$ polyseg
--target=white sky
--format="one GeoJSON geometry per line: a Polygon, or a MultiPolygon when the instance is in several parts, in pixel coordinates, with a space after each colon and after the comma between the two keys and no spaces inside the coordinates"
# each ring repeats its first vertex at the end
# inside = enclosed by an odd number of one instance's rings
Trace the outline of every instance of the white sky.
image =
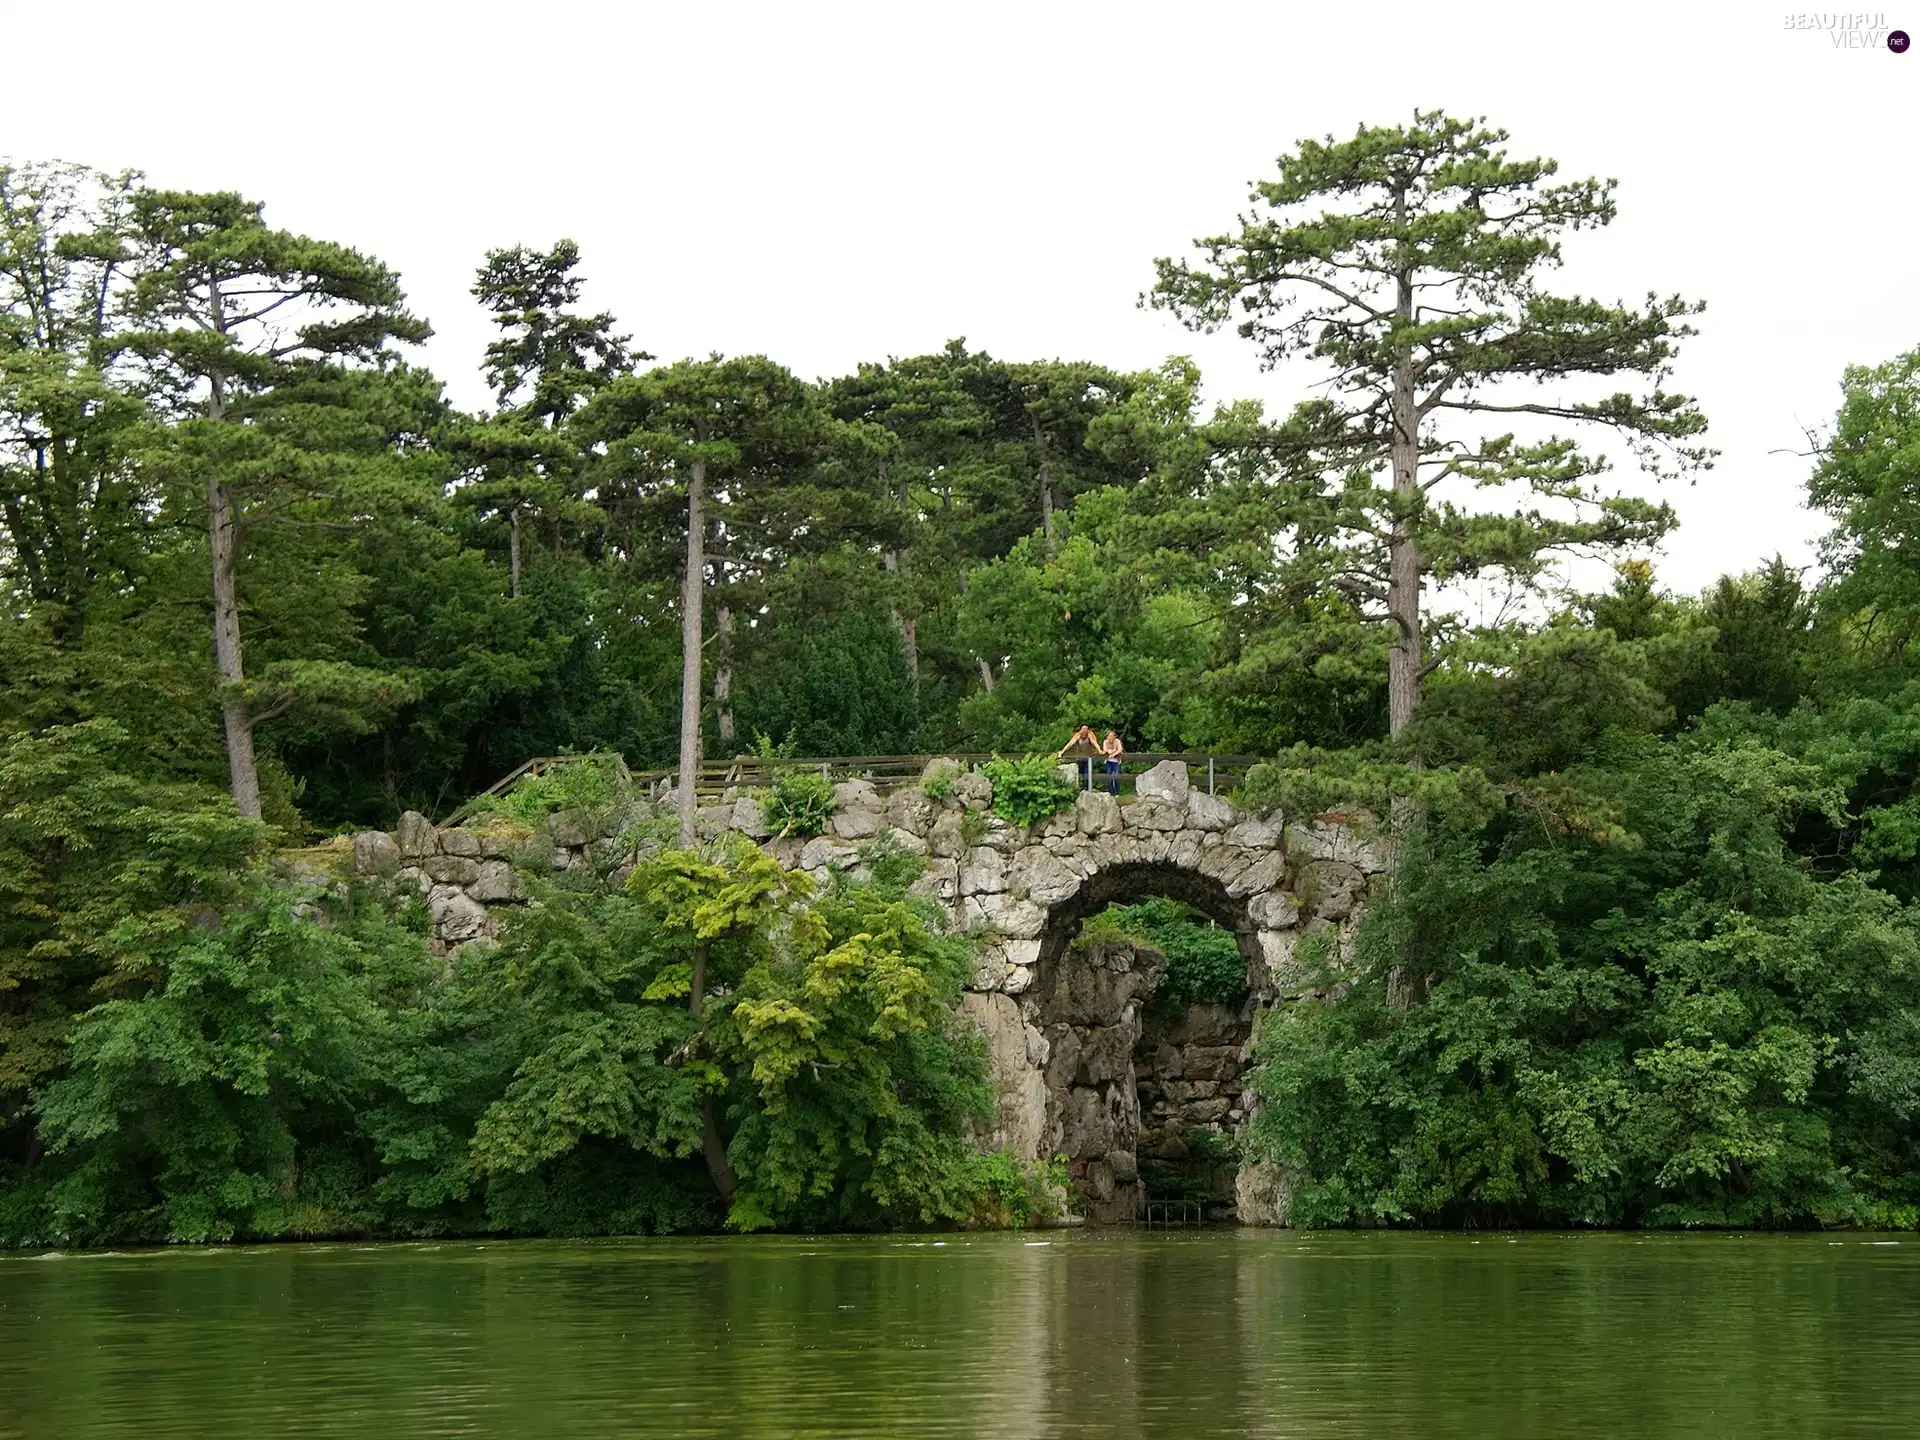
{"type": "MultiPolygon", "coordinates": [[[[957,334],[1005,358],[1077,357],[1131,369],[1192,353],[1217,397],[1256,395],[1279,409],[1299,387],[1259,370],[1237,336],[1197,337],[1135,304],[1156,255],[1185,253],[1191,237],[1229,227],[1253,179],[1298,138],[1405,120],[1416,106],[1484,116],[1513,132],[1513,152],[1558,157],[1564,176],[1617,176],[1622,219],[1571,250],[1560,284],[1610,299],[1676,291],[1709,302],[1701,333],[1681,354],[1676,387],[1702,397],[1722,461],[1694,486],[1667,490],[1683,521],[1659,568],[1667,585],[1690,590],[1778,551],[1804,563],[1821,525],[1797,504],[1808,462],[1787,454],[1835,409],[1841,368],[1920,345],[1914,158],[1920,54],[1836,47],[1830,33],[1786,30],[1784,10],[1727,4],[998,4],[501,4],[342,0],[305,5],[70,2],[12,8],[0,35],[0,154],[142,168],[157,185],[236,189],[266,202],[270,222],[356,245],[400,270],[414,306],[438,327],[425,357],[463,404],[485,401],[476,366],[488,329],[466,289],[486,247],[570,236],[582,244],[591,304],[611,310],[657,356],[764,351],[809,377],[935,348],[957,334]]],[[[1920,35],[1919,0],[1885,18],[1920,35]]]]}

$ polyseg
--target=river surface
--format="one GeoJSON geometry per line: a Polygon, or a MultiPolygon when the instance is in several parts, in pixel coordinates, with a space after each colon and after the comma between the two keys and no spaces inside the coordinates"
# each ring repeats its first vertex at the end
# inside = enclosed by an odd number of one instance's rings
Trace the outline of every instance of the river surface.
{"type": "Polygon", "coordinates": [[[1198,1232],[1049,1232],[1028,1235],[311,1245],[0,1257],[0,1437],[515,1436],[857,1437],[1552,1436],[1823,1436],[1920,1434],[1920,1240],[1907,1236],[1317,1234],[1223,1230],[1198,1232]]]}

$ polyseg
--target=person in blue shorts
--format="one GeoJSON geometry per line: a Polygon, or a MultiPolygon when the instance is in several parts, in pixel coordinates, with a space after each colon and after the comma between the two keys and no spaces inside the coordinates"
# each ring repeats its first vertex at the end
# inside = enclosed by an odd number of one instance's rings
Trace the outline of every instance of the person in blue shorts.
{"type": "Polygon", "coordinates": [[[1105,758],[1104,771],[1107,778],[1109,793],[1117,796],[1119,792],[1120,777],[1124,752],[1123,744],[1115,731],[1109,730],[1101,744],[1101,751],[1105,758]]]}

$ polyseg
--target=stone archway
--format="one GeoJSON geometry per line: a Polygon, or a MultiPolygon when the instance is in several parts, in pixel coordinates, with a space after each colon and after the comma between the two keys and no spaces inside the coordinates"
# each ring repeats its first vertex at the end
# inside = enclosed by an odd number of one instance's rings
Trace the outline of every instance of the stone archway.
{"type": "MultiPolygon", "coordinates": [[[[1232,931],[1249,973],[1247,1001],[1237,1016],[1216,1015],[1165,1038],[1173,1054],[1154,1076],[1174,1118],[1237,1129],[1248,1118],[1237,1088],[1246,1040],[1262,1010],[1311,994],[1311,981],[1293,953],[1300,935],[1328,931],[1342,950],[1371,876],[1384,867],[1379,853],[1336,816],[1288,825],[1281,814],[1248,815],[1220,798],[1192,791],[1184,765],[1169,761],[1139,779],[1139,798],[1129,805],[1097,793],[1080,795],[1073,809],[1029,831],[990,828],[956,864],[947,898],[961,927],[984,934],[980,967],[964,1006],[987,1038],[998,1097],[994,1141],[1025,1159],[1045,1159],[1079,1146],[1095,1219],[1131,1219],[1137,1155],[1116,1142],[1140,1133],[1138,1073],[1120,1062],[1139,1039],[1138,1008],[1152,988],[1133,961],[1106,954],[1080,982],[1088,1003],[1083,1005],[1066,960],[1085,920],[1112,904],[1160,895],[1183,901],[1232,931]],[[1119,1030],[1064,1059],[1054,1051],[1061,1027],[1119,1030]]],[[[1239,1217],[1246,1222],[1271,1223],[1285,1212],[1268,1178],[1248,1166],[1235,1181],[1239,1217]]]]}
{"type": "MultiPolygon", "coordinates": [[[[1072,807],[1036,826],[1016,826],[992,814],[993,788],[985,776],[934,760],[952,778],[947,789],[903,784],[885,792],[869,779],[845,780],[834,787],[836,810],[825,833],[804,840],[771,836],[756,790],[740,789],[699,808],[702,835],[735,831],[761,844],[783,864],[816,874],[837,866],[859,874],[876,844],[925,856],[926,871],[912,890],[947,907],[956,926],[979,937],[977,968],[962,1005],[987,1038],[999,1100],[992,1142],[1027,1160],[1050,1158],[1046,1037],[1037,1023],[1036,979],[1058,965],[1083,920],[1114,902],[1156,893],[1185,901],[1232,929],[1249,970],[1248,1026],[1262,1009],[1311,993],[1311,982],[1294,956],[1298,936],[1331,929],[1341,949],[1372,875],[1385,868],[1382,853],[1340,815],[1291,820],[1279,812],[1252,813],[1192,786],[1185,763],[1165,760],[1137,778],[1134,798],[1082,792],[1072,807]]],[[[461,828],[440,829],[410,812],[393,835],[370,831],[354,840],[354,861],[361,873],[391,875],[419,886],[434,920],[436,946],[449,949],[491,932],[491,908],[521,900],[507,854],[543,848],[556,868],[630,862],[627,822],[653,812],[638,800],[591,834],[568,816],[553,816],[531,839],[515,840],[461,828]]],[[[1242,1174],[1240,1218],[1273,1220],[1272,1206],[1250,1205],[1242,1174]]]]}
{"type": "Polygon", "coordinates": [[[1203,1174],[1217,1200],[1234,1191],[1229,1153],[1246,1114],[1241,1085],[1255,1014],[1273,987],[1264,972],[1266,960],[1245,900],[1233,898],[1219,880],[1166,864],[1121,864],[1093,874],[1072,897],[1050,910],[1032,987],[1016,1001],[1024,1024],[1040,1032],[1045,1103],[1040,1153],[1066,1158],[1086,1218],[1106,1222],[1137,1220],[1147,1200],[1170,1198],[1169,1180],[1203,1174]],[[1168,959],[1155,948],[1104,928],[1086,935],[1082,928],[1110,906],[1150,899],[1173,899],[1210,918],[1232,937],[1241,957],[1246,990],[1233,1004],[1194,1002],[1175,1010],[1160,1002],[1168,959]]]}

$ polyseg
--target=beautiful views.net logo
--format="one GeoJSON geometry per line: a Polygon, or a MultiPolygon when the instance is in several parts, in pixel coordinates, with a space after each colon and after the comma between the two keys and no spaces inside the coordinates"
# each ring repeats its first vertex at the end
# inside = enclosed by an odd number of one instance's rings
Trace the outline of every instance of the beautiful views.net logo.
{"type": "Polygon", "coordinates": [[[1905,30],[1888,28],[1884,14],[1836,12],[1812,12],[1808,13],[1789,13],[1784,16],[1784,28],[1790,30],[1820,31],[1827,34],[1835,48],[1876,49],[1883,47],[1896,54],[1906,53],[1911,39],[1905,30]]]}

